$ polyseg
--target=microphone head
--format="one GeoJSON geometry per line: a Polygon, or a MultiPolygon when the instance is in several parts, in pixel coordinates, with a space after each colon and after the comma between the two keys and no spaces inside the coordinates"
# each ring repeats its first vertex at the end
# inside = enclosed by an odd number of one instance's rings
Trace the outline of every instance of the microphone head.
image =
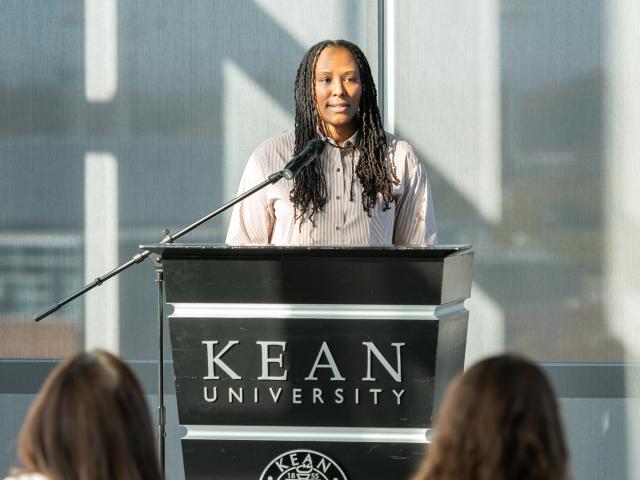
{"type": "Polygon", "coordinates": [[[310,147],[317,151],[316,152],[318,155],[323,150],[325,145],[325,141],[321,139],[317,138],[314,138],[307,143],[307,147],[310,147]]]}
{"type": "Polygon", "coordinates": [[[298,155],[288,162],[282,171],[283,177],[289,180],[293,179],[302,169],[312,161],[318,157],[324,148],[325,142],[320,139],[316,138],[311,140],[306,144],[304,149],[298,155]]]}

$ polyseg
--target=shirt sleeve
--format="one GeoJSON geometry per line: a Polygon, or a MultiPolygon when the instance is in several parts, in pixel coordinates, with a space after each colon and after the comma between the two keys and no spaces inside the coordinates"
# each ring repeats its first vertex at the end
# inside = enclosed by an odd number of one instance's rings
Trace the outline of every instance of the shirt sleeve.
{"type": "Polygon", "coordinates": [[[404,159],[405,173],[404,179],[405,185],[396,207],[396,214],[394,230],[394,245],[434,245],[437,241],[437,232],[435,215],[429,182],[426,170],[417,157],[409,145],[404,159]]]}
{"type": "MultiPolygon", "coordinates": [[[[230,245],[260,245],[269,244],[272,236],[274,221],[274,213],[267,196],[268,186],[248,197],[234,207],[227,234],[226,243],[230,245]]],[[[252,188],[267,179],[264,169],[264,158],[261,152],[262,148],[258,148],[250,157],[240,182],[238,190],[238,195],[252,188]]]]}

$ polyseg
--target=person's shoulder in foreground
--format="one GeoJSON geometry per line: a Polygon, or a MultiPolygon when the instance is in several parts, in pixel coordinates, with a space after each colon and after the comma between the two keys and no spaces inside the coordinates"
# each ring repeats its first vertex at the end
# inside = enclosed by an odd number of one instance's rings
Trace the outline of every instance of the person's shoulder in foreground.
{"type": "Polygon", "coordinates": [[[10,476],[5,478],[5,480],[48,480],[47,477],[37,473],[18,473],[20,474],[15,474],[15,476],[10,476]]]}

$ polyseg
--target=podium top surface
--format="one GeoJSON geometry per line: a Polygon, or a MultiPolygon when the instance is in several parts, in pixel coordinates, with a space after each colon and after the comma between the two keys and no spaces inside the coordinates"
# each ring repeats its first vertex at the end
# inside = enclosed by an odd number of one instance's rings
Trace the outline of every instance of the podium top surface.
{"type": "Polygon", "coordinates": [[[140,247],[160,256],[165,280],[167,301],[171,303],[251,303],[304,304],[384,304],[407,305],[439,305],[467,299],[471,292],[471,276],[473,264],[473,251],[469,245],[447,245],[432,247],[305,247],[258,246],[244,247],[216,245],[161,244],[140,247]]]}
{"type": "Polygon", "coordinates": [[[215,245],[189,245],[176,244],[141,246],[160,256],[166,285],[166,298],[169,303],[259,303],[286,304],[374,304],[397,305],[437,305],[464,300],[470,296],[473,250],[468,246],[406,247],[264,247],[260,246],[242,247],[215,245]]]}
{"type": "Polygon", "coordinates": [[[153,244],[153,245],[140,245],[140,250],[148,250],[165,258],[182,258],[193,257],[208,258],[253,257],[269,258],[284,257],[367,257],[418,258],[439,260],[455,254],[465,252],[471,252],[471,245],[406,246],[315,246],[311,247],[295,246],[274,246],[270,245],[258,246],[233,246],[217,244],[153,244]]]}

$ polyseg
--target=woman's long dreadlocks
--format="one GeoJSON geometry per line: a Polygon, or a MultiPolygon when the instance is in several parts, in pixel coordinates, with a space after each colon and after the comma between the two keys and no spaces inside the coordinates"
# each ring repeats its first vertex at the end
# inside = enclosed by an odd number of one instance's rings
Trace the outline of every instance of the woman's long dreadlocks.
{"type": "MultiPolygon", "coordinates": [[[[363,209],[370,215],[370,210],[376,206],[378,192],[382,195],[385,210],[389,209],[393,200],[392,187],[398,181],[393,162],[387,160],[386,151],[387,143],[377,103],[377,92],[368,62],[364,54],[358,46],[345,40],[327,40],[312,46],[303,58],[298,69],[295,84],[295,144],[294,155],[300,153],[307,143],[318,136],[319,122],[315,97],[315,70],[319,55],[326,47],[342,47],[349,50],[358,64],[363,88],[359,108],[359,122],[360,130],[353,147],[359,152],[359,160],[354,172],[363,187],[362,198],[363,209]]],[[[308,218],[313,224],[313,217],[317,211],[322,210],[327,201],[327,190],[326,179],[319,162],[313,162],[295,177],[290,199],[302,220],[308,218]]]]}

